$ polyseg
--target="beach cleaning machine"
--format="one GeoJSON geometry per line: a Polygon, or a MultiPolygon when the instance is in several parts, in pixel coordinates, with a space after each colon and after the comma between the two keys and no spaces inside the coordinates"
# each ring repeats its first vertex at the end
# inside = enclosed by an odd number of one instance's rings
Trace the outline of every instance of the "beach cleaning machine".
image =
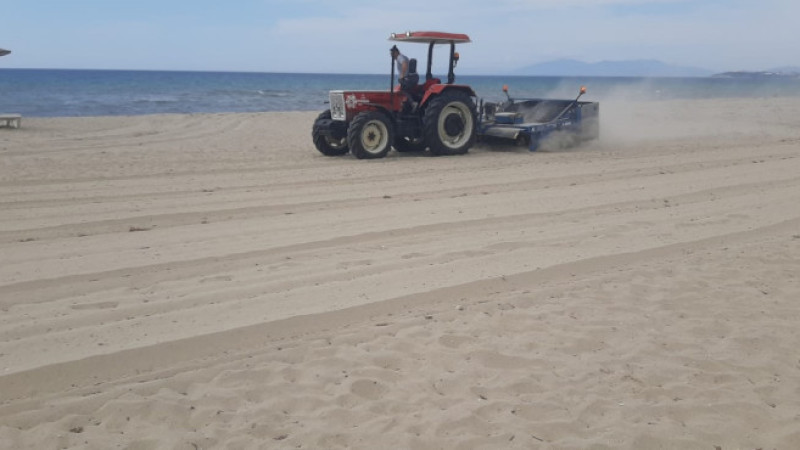
{"type": "Polygon", "coordinates": [[[540,98],[514,99],[510,96],[507,85],[502,87],[507,99],[501,103],[481,102],[479,109],[480,113],[477,137],[484,142],[503,141],[526,147],[531,151],[536,151],[545,143],[560,147],[567,147],[576,145],[583,141],[599,138],[599,103],[578,101],[587,89],[581,86],[578,96],[573,100],[544,99],[540,98]]]}

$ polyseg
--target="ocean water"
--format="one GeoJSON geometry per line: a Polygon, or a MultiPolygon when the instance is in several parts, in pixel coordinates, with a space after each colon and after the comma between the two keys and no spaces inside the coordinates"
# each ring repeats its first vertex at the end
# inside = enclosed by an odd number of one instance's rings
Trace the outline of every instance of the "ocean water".
{"type": "MultiPolygon", "coordinates": [[[[256,112],[267,111],[320,111],[325,109],[329,89],[389,89],[390,75],[259,73],[152,71],[5,69],[0,69],[0,112],[12,112],[34,117],[126,115],[180,113],[256,112]]],[[[588,86],[586,100],[605,101],[613,99],[638,100],[658,100],[665,99],[800,96],[800,80],[794,79],[653,78],[564,77],[499,76],[459,76],[455,82],[471,85],[479,97],[488,101],[498,101],[504,98],[502,85],[509,85],[513,97],[575,98],[581,85],[588,86]]]]}

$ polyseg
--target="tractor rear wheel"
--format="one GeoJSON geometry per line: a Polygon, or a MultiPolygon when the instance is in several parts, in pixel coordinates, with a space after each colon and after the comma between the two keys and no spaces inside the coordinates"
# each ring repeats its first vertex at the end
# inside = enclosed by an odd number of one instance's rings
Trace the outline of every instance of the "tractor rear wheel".
{"type": "Polygon", "coordinates": [[[375,111],[368,111],[358,114],[352,121],[348,129],[347,141],[351,152],[357,159],[375,159],[385,157],[391,148],[394,138],[394,131],[393,126],[390,120],[385,114],[375,111]]]}
{"type": "Polygon", "coordinates": [[[323,134],[320,126],[323,120],[331,120],[331,113],[329,109],[319,114],[312,128],[312,138],[315,146],[323,155],[330,156],[340,156],[345,154],[349,151],[347,143],[346,135],[338,136],[331,136],[328,134],[323,134]]]}
{"type": "Polygon", "coordinates": [[[453,92],[446,92],[431,100],[425,111],[423,119],[423,133],[425,140],[433,155],[452,155],[465,154],[474,143],[476,139],[477,121],[477,111],[474,103],[468,94],[459,91],[453,92]]]}

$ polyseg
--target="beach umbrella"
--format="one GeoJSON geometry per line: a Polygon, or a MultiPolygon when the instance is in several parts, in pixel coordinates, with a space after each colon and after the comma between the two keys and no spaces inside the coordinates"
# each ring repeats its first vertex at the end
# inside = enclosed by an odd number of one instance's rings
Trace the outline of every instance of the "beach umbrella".
{"type": "Polygon", "coordinates": [[[10,53],[12,51],[1,48],[0,49],[0,56],[4,56],[10,53]]]}

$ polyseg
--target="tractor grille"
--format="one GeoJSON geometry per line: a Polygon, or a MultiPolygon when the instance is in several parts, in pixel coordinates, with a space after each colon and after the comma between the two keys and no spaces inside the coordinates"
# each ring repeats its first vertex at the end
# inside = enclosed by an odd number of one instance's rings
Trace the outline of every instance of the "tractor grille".
{"type": "Polygon", "coordinates": [[[339,120],[343,121],[346,120],[346,114],[344,98],[344,91],[330,91],[329,95],[331,116],[335,120],[339,120]]]}

